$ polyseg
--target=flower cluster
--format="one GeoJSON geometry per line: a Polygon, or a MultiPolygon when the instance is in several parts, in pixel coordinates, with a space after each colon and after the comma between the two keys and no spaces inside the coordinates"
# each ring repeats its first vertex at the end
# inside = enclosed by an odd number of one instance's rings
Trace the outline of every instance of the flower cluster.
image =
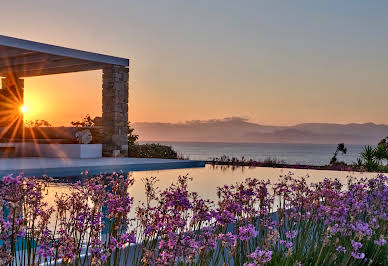
{"type": "Polygon", "coordinates": [[[214,202],[203,198],[198,194],[189,190],[189,176],[179,176],[178,180],[162,191],[157,188],[157,179],[153,177],[143,179],[146,199],[133,211],[133,200],[128,191],[135,181],[129,176],[115,173],[111,175],[85,178],[71,187],[70,194],[56,195],[55,208],[49,208],[44,200],[45,191],[51,181],[17,176],[4,176],[0,186],[0,264],[36,264],[47,263],[107,265],[137,264],[152,265],[187,265],[191,264],[214,265],[250,265],[279,264],[296,265],[313,264],[317,265],[368,264],[387,263],[388,207],[388,178],[382,175],[368,179],[349,179],[348,184],[342,184],[339,180],[325,179],[317,183],[310,184],[307,177],[297,178],[291,173],[284,176],[276,183],[253,178],[231,185],[226,185],[217,189],[218,200],[214,202]]]}
{"type": "Polygon", "coordinates": [[[243,265],[247,266],[262,265],[263,265],[268,262],[271,261],[272,257],[272,251],[260,250],[258,247],[254,252],[248,255],[248,259],[249,258],[253,260],[253,263],[246,263],[243,265]]]}
{"type": "Polygon", "coordinates": [[[1,232],[0,265],[11,263],[19,265],[24,261],[27,265],[53,261],[62,261],[62,263],[70,263],[76,260],[81,260],[83,253],[88,253],[84,260],[90,257],[95,265],[100,264],[110,259],[114,259],[116,249],[121,249],[126,245],[135,242],[135,233],[127,231],[129,223],[128,217],[133,200],[128,193],[128,189],[133,183],[133,178],[125,178],[117,173],[110,176],[99,176],[84,180],[83,184],[79,182],[72,186],[70,193],[65,195],[56,195],[56,206],[49,208],[44,200],[45,191],[51,180],[45,179],[27,178],[21,175],[15,177],[11,175],[3,177],[0,189],[1,216],[0,221],[1,232]],[[106,222],[104,217],[109,217],[106,222]]]}

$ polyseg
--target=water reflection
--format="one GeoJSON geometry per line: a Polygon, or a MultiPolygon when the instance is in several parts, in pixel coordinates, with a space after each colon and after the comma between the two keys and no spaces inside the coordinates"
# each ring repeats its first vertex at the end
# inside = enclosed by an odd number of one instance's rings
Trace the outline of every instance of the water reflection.
{"type": "MultiPolygon", "coordinates": [[[[269,180],[273,183],[279,180],[279,178],[291,172],[297,177],[308,176],[308,182],[317,182],[322,180],[327,177],[330,178],[338,178],[343,184],[347,183],[348,177],[375,177],[377,173],[367,173],[321,170],[299,169],[276,168],[237,166],[207,165],[203,168],[173,169],[165,170],[137,171],[129,173],[134,179],[136,183],[129,189],[130,194],[134,197],[135,206],[139,202],[145,202],[144,184],[140,179],[148,177],[157,177],[159,181],[157,184],[160,190],[163,190],[176,181],[178,176],[187,174],[193,179],[189,184],[189,189],[198,193],[201,197],[217,201],[216,191],[217,187],[242,181],[249,177],[264,180],[269,180]]],[[[47,202],[51,205],[54,205],[55,194],[70,193],[70,184],[74,183],[82,178],[79,177],[66,178],[56,179],[50,183],[46,197],[47,202]]]]}
{"type": "MultiPolygon", "coordinates": [[[[240,182],[248,178],[256,178],[262,180],[269,180],[272,184],[280,180],[281,176],[287,175],[291,173],[296,177],[307,177],[307,182],[311,183],[320,181],[327,177],[332,179],[337,178],[345,185],[349,177],[375,177],[377,173],[365,173],[337,171],[276,168],[240,166],[208,165],[202,168],[173,169],[165,170],[137,171],[128,173],[135,181],[133,186],[129,187],[129,195],[134,198],[134,204],[130,213],[131,218],[135,217],[136,207],[146,201],[144,185],[142,179],[151,177],[155,177],[158,181],[156,184],[158,191],[162,191],[177,181],[177,176],[188,175],[193,179],[189,183],[189,190],[193,192],[197,192],[200,197],[211,200],[217,203],[218,199],[217,194],[217,187],[233,184],[240,182]]],[[[49,183],[44,199],[44,201],[48,203],[48,207],[55,207],[57,197],[63,194],[69,194],[71,191],[71,186],[79,181],[88,177],[80,176],[78,177],[72,177],[53,179],[49,183]]],[[[50,222],[50,229],[54,229],[56,215],[52,214],[50,222]]],[[[275,198],[274,210],[276,209],[277,201],[275,198]]],[[[103,209],[104,213],[107,210],[103,209]]]]}

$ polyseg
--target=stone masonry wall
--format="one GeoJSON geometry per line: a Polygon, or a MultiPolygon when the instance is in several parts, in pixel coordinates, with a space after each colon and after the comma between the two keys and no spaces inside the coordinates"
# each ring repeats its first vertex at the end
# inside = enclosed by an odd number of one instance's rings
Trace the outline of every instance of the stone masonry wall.
{"type": "Polygon", "coordinates": [[[128,150],[128,101],[129,79],[129,69],[122,66],[112,65],[104,68],[103,73],[102,122],[104,132],[103,153],[104,156],[127,156],[128,150]]]}

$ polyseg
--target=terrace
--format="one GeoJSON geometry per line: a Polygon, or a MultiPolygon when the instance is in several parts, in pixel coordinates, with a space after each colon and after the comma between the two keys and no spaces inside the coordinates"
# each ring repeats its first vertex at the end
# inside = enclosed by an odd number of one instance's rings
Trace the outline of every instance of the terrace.
{"type": "Polygon", "coordinates": [[[63,174],[71,175],[79,174],[80,170],[101,171],[119,170],[148,169],[179,167],[203,166],[203,163],[187,161],[150,160],[144,159],[119,158],[115,159],[101,157],[126,157],[128,153],[128,104],[129,82],[129,59],[73,49],[5,36],[0,35],[0,74],[2,86],[0,90],[0,137],[1,141],[0,146],[4,159],[0,159],[0,169],[1,173],[16,171],[23,171],[29,174],[52,174],[57,176],[63,174]],[[97,144],[69,143],[65,140],[74,135],[74,131],[70,128],[25,128],[23,124],[24,78],[47,75],[71,73],[92,70],[102,70],[102,122],[97,131],[100,138],[97,144]]]}

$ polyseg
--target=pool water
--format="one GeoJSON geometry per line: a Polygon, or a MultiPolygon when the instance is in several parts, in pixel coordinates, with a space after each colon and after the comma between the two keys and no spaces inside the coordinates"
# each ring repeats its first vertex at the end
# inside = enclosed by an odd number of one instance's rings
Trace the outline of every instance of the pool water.
{"type": "MultiPolygon", "coordinates": [[[[157,186],[159,190],[163,190],[176,181],[178,176],[188,174],[192,179],[189,183],[189,190],[197,193],[203,198],[217,201],[217,194],[216,196],[217,187],[228,185],[243,181],[247,178],[256,178],[264,180],[269,180],[273,183],[279,180],[281,175],[285,175],[291,172],[297,177],[309,176],[308,182],[317,182],[322,180],[327,177],[330,178],[339,178],[345,185],[348,177],[375,177],[377,173],[367,173],[321,170],[292,169],[280,168],[256,167],[234,167],[205,165],[205,167],[201,168],[170,169],[166,170],[138,171],[128,173],[133,177],[135,181],[134,185],[130,189],[130,193],[134,198],[135,206],[140,202],[145,201],[144,185],[141,179],[147,177],[158,177],[158,181],[157,186]]],[[[55,194],[68,193],[70,189],[70,183],[63,183],[59,181],[50,184],[46,198],[49,205],[54,205],[55,194]]]]}

